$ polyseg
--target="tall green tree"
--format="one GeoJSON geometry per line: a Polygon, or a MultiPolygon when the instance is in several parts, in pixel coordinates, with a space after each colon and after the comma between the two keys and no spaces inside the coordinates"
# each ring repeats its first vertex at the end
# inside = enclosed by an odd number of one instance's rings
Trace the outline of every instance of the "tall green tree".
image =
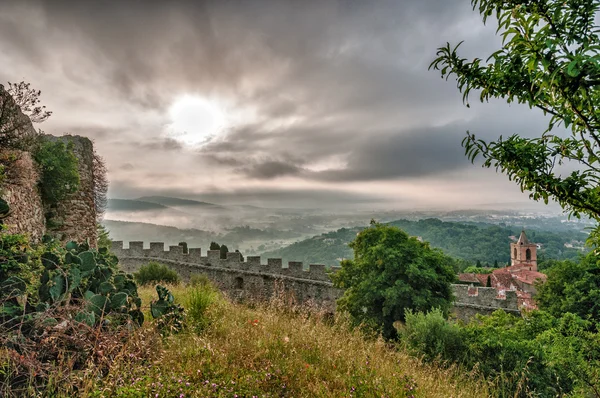
{"type": "Polygon", "coordinates": [[[339,309],[348,311],[356,324],[363,324],[376,330],[380,330],[385,337],[391,338],[396,337],[396,331],[393,325],[395,321],[404,321],[405,310],[427,311],[433,308],[439,308],[446,315],[451,305],[452,295],[451,284],[455,279],[452,259],[444,255],[440,250],[431,248],[428,243],[422,243],[395,227],[372,222],[370,227],[360,232],[350,246],[354,252],[354,259],[342,261],[340,270],[331,276],[336,287],[344,289],[344,293],[338,302],[339,309]]]}
{"type": "Polygon", "coordinates": [[[227,258],[227,254],[229,251],[228,247],[224,244],[220,246],[220,257],[221,259],[225,259],[227,258]]]}
{"type": "MultiPolygon", "coordinates": [[[[471,0],[472,7],[479,11],[485,23],[490,18],[496,18],[502,40],[502,47],[485,59],[477,58],[470,61],[457,54],[460,43],[455,46],[450,44],[438,49],[437,57],[429,67],[440,71],[443,78],[455,77],[464,102],[469,105],[470,93],[477,92],[481,102],[500,97],[510,103],[516,102],[540,110],[549,117],[548,127],[534,138],[525,138],[515,134],[490,142],[476,138],[474,133],[468,132],[462,143],[471,162],[480,155],[483,159],[483,166],[496,168],[520,185],[521,189],[529,192],[532,199],[545,201],[554,200],[573,216],[586,215],[600,222],[599,150],[600,146],[600,30],[596,23],[600,2],[589,0],[471,0]],[[561,174],[558,169],[565,161],[578,166],[575,171],[561,174]],[[563,126],[568,133],[562,129],[557,132],[557,126],[563,126]]],[[[592,240],[596,242],[599,236],[597,227],[592,240]]]]}
{"type": "Polygon", "coordinates": [[[592,320],[600,325],[600,272],[599,259],[593,252],[579,262],[565,261],[557,262],[546,271],[548,279],[537,287],[536,301],[541,309],[546,310],[554,316],[559,317],[568,312],[575,314],[583,318],[592,320]]]}

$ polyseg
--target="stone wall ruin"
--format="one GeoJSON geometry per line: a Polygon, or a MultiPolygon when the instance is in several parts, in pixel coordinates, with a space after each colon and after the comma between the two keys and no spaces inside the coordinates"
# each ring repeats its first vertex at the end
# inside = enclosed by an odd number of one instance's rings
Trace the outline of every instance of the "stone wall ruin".
{"type": "MultiPolygon", "coordinates": [[[[240,254],[235,252],[227,253],[227,259],[221,259],[219,250],[209,250],[204,257],[200,248],[189,248],[186,254],[182,246],[169,246],[167,251],[163,242],[151,242],[146,249],[142,241],[129,242],[129,247],[125,249],[122,241],[113,241],[111,250],[119,259],[120,267],[127,272],[134,272],[151,261],[163,264],[176,271],[187,282],[193,274],[204,274],[223,291],[233,298],[242,299],[260,299],[267,300],[275,294],[278,285],[293,295],[298,303],[312,302],[332,313],[335,309],[335,303],[342,293],[340,289],[334,288],[329,275],[330,271],[335,272],[336,267],[329,270],[323,265],[311,265],[304,267],[302,262],[289,262],[285,267],[281,259],[267,259],[266,264],[261,261],[261,257],[248,256],[245,262],[241,261],[240,254]]],[[[453,312],[458,319],[467,321],[476,314],[489,314],[498,309],[520,316],[516,293],[508,290],[503,296],[499,296],[495,288],[472,287],[465,285],[452,285],[455,298],[453,312]]]]}
{"type": "Polygon", "coordinates": [[[173,269],[187,282],[193,274],[204,274],[223,291],[233,298],[268,300],[281,290],[292,295],[298,304],[312,303],[327,311],[333,312],[335,308],[335,301],[342,294],[339,289],[334,288],[324,265],[311,265],[305,268],[301,262],[289,262],[285,267],[281,259],[268,259],[265,265],[259,257],[248,256],[243,263],[238,252],[227,253],[227,259],[221,259],[219,250],[209,250],[204,257],[199,248],[190,248],[185,254],[182,246],[170,246],[166,252],[164,242],[151,242],[148,248],[144,248],[143,242],[129,242],[129,248],[123,248],[123,241],[114,241],[111,250],[119,259],[120,268],[128,272],[133,272],[151,261],[161,263],[173,269]]]}
{"type": "Polygon", "coordinates": [[[71,240],[82,242],[88,239],[92,247],[96,245],[97,234],[96,229],[96,209],[94,199],[93,160],[93,144],[87,137],[71,136],[54,137],[45,135],[52,140],[60,140],[66,143],[71,141],[74,146],[74,152],[79,161],[80,186],[78,190],[59,203],[56,208],[51,209],[44,205],[38,186],[40,172],[30,153],[25,151],[0,150],[0,165],[4,166],[4,179],[0,183],[0,196],[9,204],[11,211],[9,216],[3,222],[8,233],[16,233],[28,235],[32,243],[39,243],[44,235],[48,234],[64,242],[71,240]],[[52,228],[46,225],[45,214],[49,211],[53,213],[53,223],[52,228]]]}

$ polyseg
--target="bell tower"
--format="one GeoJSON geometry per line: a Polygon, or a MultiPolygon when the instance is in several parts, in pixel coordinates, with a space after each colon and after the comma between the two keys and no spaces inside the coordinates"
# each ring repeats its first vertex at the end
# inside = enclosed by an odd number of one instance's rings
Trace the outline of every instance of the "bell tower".
{"type": "Polygon", "coordinates": [[[529,241],[523,229],[518,240],[518,241],[510,244],[511,254],[511,266],[515,266],[515,268],[526,269],[533,271],[537,271],[537,245],[529,241]]]}

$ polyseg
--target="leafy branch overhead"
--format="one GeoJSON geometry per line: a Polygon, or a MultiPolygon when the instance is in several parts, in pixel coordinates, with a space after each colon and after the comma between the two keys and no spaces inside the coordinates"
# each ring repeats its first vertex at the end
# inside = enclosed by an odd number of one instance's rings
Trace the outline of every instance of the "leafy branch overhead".
{"type": "Polygon", "coordinates": [[[572,0],[568,1],[546,0],[472,0],[473,8],[482,14],[484,23],[491,17],[497,19],[498,25],[497,33],[503,38],[502,46],[485,60],[478,58],[469,61],[458,54],[460,44],[454,46],[449,43],[437,50],[437,58],[430,64],[430,69],[439,70],[443,78],[455,77],[464,102],[468,106],[471,93],[477,91],[481,102],[487,101],[491,98],[502,98],[508,103],[515,102],[539,109],[549,116],[548,128],[534,138],[525,138],[515,135],[489,142],[476,138],[475,134],[468,132],[462,143],[471,162],[479,156],[483,157],[483,166],[496,168],[518,183],[523,191],[529,191],[531,198],[547,202],[552,198],[571,214],[579,217],[582,213],[600,221],[600,189],[599,184],[600,112],[597,106],[600,102],[600,29],[595,23],[600,4],[596,1],[572,0]],[[577,166],[574,171],[564,172],[560,166],[573,161],[577,166]],[[558,129],[558,125],[568,129],[568,134],[558,129]]]}

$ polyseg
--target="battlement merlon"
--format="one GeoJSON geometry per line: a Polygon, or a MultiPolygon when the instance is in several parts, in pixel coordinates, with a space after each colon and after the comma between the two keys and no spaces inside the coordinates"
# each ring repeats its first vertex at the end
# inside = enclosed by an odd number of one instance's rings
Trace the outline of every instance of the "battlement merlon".
{"type": "MultiPolygon", "coordinates": [[[[123,241],[112,241],[111,250],[117,257],[130,258],[143,258],[162,259],[206,266],[220,267],[235,270],[236,269],[263,273],[275,277],[291,277],[330,282],[330,280],[326,266],[318,264],[311,265],[304,269],[302,262],[289,262],[287,267],[284,267],[282,259],[267,259],[267,264],[261,264],[261,256],[248,256],[244,262],[241,261],[241,254],[237,252],[229,252],[226,259],[221,259],[219,250],[207,250],[207,257],[201,257],[201,248],[189,248],[188,253],[184,253],[182,245],[171,245],[166,251],[164,242],[149,242],[149,249],[143,249],[143,242],[137,241],[129,242],[129,248],[125,250],[123,241]]],[[[334,266],[332,270],[340,269],[334,266]]]]}

